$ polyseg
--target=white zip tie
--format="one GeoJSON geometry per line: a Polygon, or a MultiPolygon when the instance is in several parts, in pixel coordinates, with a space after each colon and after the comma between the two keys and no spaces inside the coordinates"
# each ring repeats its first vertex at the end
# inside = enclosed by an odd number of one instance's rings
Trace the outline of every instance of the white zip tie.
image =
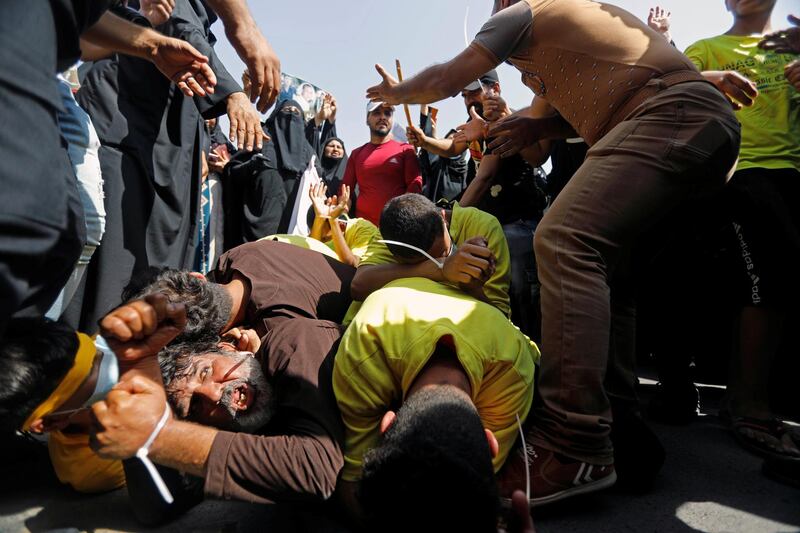
{"type": "Polygon", "coordinates": [[[526,486],[526,497],[530,502],[530,466],[528,458],[528,454],[527,445],[525,440],[524,433],[520,419],[518,414],[515,414],[522,443],[524,455],[525,464],[526,486]]]}
{"type": "Polygon", "coordinates": [[[170,411],[169,405],[165,403],[165,409],[163,414],[149,437],[143,445],[136,451],[135,456],[141,460],[156,486],[160,494],[167,504],[172,504],[174,499],[155,466],[150,459],[148,455],[150,447],[164,427],[169,419],[170,411]]]}
{"type": "Polygon", "coordinates": [[[421,254],[434,263],[439,269],[443,269],[444,263],[436,259],[425,251],[417,247],[403,242],[391,240],[377,240],[378,243],[386,244],[390,244],[407,248],[414,250],[421,254]]]}

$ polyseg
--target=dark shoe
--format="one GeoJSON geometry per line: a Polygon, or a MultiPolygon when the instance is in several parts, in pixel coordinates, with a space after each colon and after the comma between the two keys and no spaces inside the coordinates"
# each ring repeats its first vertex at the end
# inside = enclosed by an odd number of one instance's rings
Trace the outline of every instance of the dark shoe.
{"type": "Polygon", "coordinates": [[[510,505],[510,497],[514,490],[526,491],[525,456],[527,454],[530,467],[531,497],[529,503],[531,507],[544,505],[582,494],[590,493],[610,487],[614,484],[617,478],[614,465],[599,465],[575,460],[538,446],[528,444],[527,450],[519,449],[510,455],[498,476],[498,487],[504,507],[510,505]]]}
{"type": "Polygon", "coordinates": [[[665,450],[657,436],[636,412],[614,412],[610,436],[614,450],[615,471],[618,477],[617,486],[626,490],[637,492],[643,492],[649,490],[663,465],[665,460],[665,450]]]}
{"type": "Polygon", "coordinates": [[[656,394],[651,400],[648,407],[648,416],[651,420],[667,424],[678,425],[687,425],[696,419],[700,411],[699,393],[697,387],[690,382],[667,386],[658,382],[656,394]]]}
{"type": "Polygon", "coordinates": [[[768,456],[765,460],[762,466],[762,472],[769,478],[784,484],[800,488],[800,458],[787,457],[783,456],[768,456]]]}
{"type": "Polygon", "coordinates": [[[784,424],[781,420],[775,418],[771,419],[760,419],[742,416],[728,415],[730,419],[730,428],[740,445],[754,454],[767,457],[776,456],[795,458],[800,458],[800,448],[798,448],[798,432],[784,424]]]}

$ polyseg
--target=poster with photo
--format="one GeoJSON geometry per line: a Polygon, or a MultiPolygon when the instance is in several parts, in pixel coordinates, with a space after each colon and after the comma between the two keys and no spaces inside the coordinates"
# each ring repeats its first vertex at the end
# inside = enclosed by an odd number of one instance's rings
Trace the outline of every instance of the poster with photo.
{"type": "Polygon", "coordinates": [[[279,101],[287,99],[295,100],[303,109],[305,120],[312,119],[321,105],[322,99],[328,92],[305,80],[286,73],[282,73],[281,78],[281,87],[279,95],[279,101]]]}

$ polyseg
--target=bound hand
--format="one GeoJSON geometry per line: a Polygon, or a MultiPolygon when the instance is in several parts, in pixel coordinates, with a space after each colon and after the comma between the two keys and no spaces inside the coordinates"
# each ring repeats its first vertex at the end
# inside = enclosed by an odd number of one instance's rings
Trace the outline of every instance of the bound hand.
{"type": "Polygon", "coordinates": [[[90,446],[101,457],[109,459],[127,459],[134,456],[139,448],[143,446],[155,428],[163,414],[166,404],[166,396],[163,388],[158,384],[141,376],[136,376],[128,380],[120,382],[109,392],[104,400],[96,403],[91,407],[95,422],[90,434],[90,446]]]}

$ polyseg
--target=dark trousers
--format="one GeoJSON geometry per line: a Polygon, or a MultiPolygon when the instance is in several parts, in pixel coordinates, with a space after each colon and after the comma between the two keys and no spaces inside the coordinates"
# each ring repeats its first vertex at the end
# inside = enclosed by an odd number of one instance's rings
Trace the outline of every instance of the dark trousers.
{"type": "Polygon", "coordinates": [[[60,105],[56,84],[56,34],[49,2],[30,2],[11,0],[3,3],[0,30],[0,111],[3,118],[0,130],[0,188],[0,336],[4,330],[9,319],[16,314],[43,315],[52,304],[71,273],[80,254],[85,235],[75,176],[57,126],[56,111],[60,105]]]}
{"type": "Polygon", "coordinates": [[[610,437],[611,411],[607,386],[613,383],[618,390],[631,390],[635,380],[633,352],[635,313],[626,294],[616,293],[609,280],[616,279],[616,268],[639,235],[677,207],[698,194],[722,187],[738,155],[739,125],[728,104],[712,85],[702,82],[688,82],[665,88],[647,100],[589,150],[586,160],[566,186],[536,229],[535,250],[541,287],[542,323],[542,354],[539,387],[542,404],[534,411],[532,440],[539,445],[571,457],[596,464],[612,464],[613,452],[610,437]],[[614,344],[615,357],[609,361],[609,347],[614,344]]]}

